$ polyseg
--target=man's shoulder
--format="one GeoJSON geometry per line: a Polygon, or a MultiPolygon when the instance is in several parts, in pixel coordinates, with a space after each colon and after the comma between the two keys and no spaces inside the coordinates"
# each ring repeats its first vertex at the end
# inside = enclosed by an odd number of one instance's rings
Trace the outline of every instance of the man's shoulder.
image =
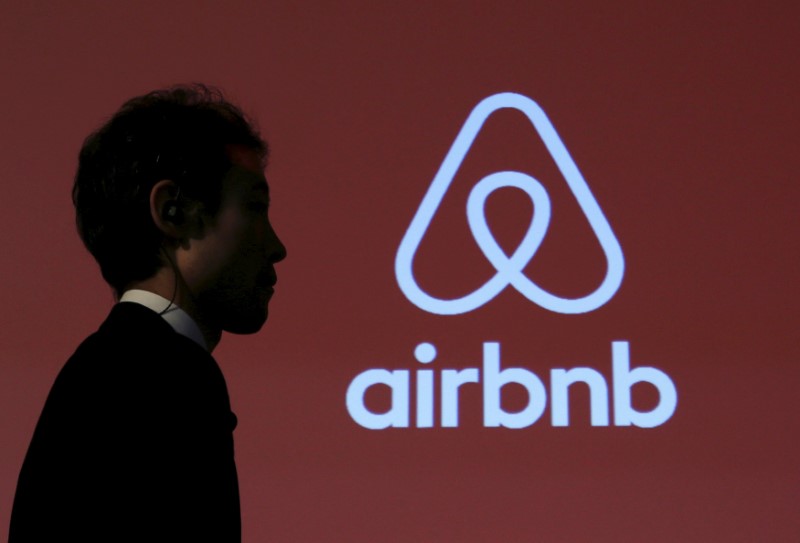
{"type": "Polygon", "coordinates": [[[85,363],[106,365],[106,356],[118,361],[133,359],[138,361],[138,365],[146,365],[159,359],[180,354],[181,359],[188,357],[202,357],[207,354],[200,348],[193,348],[190,341],[176,333],[162,317],[150,309],[136,303],[122,302],[115,305],[106,319],[97,330],[83,341],[70,359],[70,363],[75,360],[85,363]]]}
{"type": "Polygon", "coordinates": [[[105,391],[112,394],[128,389],[143,387],[151,390],[160,386],[168,386],[185,378],[186,372],[214,363],[208,354],[190,340],[177,334],[157,313],[139,304],[122,302],[115,305],[106,319],[95,332],[86,338],[67,361],[57,377],[54,389],[65,388],[84,394],[94,395],[105,391]]]}
{"type": "Polygon", "coordinates": [[[157,341],[169,341],[173,339],[174,331],[164,320],[161,316],[152,310],[140,304],[131,302],[120,302],[114,306],[105,320],[94,334],[88,337],[86,343],[102,345],[105,341],[112,343],[122,340],[134,342],[139,346],[145,347],[157,341]]]}
{"type": "Polygon", "coordinates": [[[122,302],[116,305],[96,332],[85,339],[61,369],[48,396],[42,415],[43,419],[90,419],[100,423],[110,424],[111,419],[128,420],[151,420],[163,411],[176,412],[208,405],[215,408],[228,402],[227,389],[220,370],[211,356],[191,340],[178,334],[157,313],[139,304],[122,302]]]}

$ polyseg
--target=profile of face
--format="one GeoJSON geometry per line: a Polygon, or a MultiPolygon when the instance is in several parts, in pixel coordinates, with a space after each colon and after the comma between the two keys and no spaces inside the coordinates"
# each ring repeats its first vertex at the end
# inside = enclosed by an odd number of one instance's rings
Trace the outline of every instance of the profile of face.
{"type": "Polygon", "coordinates": [[[201,213],[202,226],[199,235],[189,241],[189,250],[183,251],[180,265],[185,280],[193,294],[195,307],[203,314],[203,319],[224,331],[243,334],[258,332],[267,319],[269,302],[274,293],[274,287],[277,280],[275,264],[285,258],[287,251],[272,227],[268,215],[270,196],[260,157],[256,152],[242,146],[228,146],[227,151],[233,165],[223,180],[220,206],[216,214],[201,213]]]}

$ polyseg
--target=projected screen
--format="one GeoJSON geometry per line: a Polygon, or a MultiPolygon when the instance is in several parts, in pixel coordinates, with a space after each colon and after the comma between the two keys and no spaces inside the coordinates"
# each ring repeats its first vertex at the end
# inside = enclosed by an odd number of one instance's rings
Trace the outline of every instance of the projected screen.
{"type": "Polygon", "coordinates": [[[270,145],[271,220],[289,255],[281,264],[266,326],[254,336],[225,335],[213,354],[224,372],[238,425],[234,434],[245,541],[482,542],[531,541],[795,541],[800,532],[797,394],[800,378],[797,325],[797,127],[796,6],[722,2],[648,5],[640,3],[466,3],[267,5],[169,2],[152,10],[143,5],[15,6],[5,15],[3,162],[7,205],[2,217],[5,300],[0,388],[3,440],[0,521],[6,531],[19,469],[50,385],[77,345],[101,323],[115,302],[75,232],[70,190],[80,143],[129,97],[176,83],[199,81],[220,87],[252,117],[270,145]]]}

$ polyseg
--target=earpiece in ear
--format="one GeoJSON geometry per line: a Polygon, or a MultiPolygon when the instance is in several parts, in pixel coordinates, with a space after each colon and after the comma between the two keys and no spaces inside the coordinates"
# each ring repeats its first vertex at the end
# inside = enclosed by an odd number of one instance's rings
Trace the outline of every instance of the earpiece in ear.
{"type": "Polygon", "coordinates": [[[164,220],[171,222],[175,224],[180,224],[184,220],[182,211],[176,202],[172,201],[166,203],[165,209],[163,215],[164,220]]]}

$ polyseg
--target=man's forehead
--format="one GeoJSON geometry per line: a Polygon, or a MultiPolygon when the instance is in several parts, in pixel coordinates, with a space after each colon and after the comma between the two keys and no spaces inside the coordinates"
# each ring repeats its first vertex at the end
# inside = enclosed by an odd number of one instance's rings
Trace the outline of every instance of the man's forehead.
{"type": "Polygon", "coordinates": [[[226,150],[227,154],[232,163],[232,167],[228,174],[227,178],[232,180],[237,187],[241,190],[254,191],[263,191],[269,194],[269,188],[264,173],[264,161],[261,154],[250,148],[239,145],[227,145],[226,150]]]}
{"type": "Polygon", "coordinates": [[[229,144],[225,146],[227,154],[232,163],[252,172],[262,173],[266,166],[266,157],[261,153],[247,146],[235,144],[229,144]]]}

